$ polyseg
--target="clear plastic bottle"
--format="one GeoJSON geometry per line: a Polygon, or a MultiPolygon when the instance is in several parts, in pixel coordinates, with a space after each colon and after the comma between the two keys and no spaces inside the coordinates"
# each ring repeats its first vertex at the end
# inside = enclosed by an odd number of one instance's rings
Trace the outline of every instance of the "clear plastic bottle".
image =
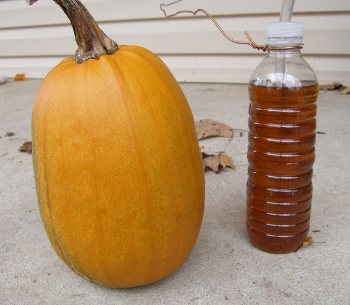
{"type": "Polygon", "coordinates": [[[316,102],[318,93],[317,79],[312,69],[301,55],[299,46],[303,44],[303,24],[298,22],[277,22],[269,24],[267,33],[268,37],[268,44],[271,48],[266,57],[256,69],[251,77],[249,87],[250,104],[249,113],[249,139],[248,156],[249,164],[247,188],[247,227],[249,238],[254,246],[264,251],[272,253],[287,253],[297,250],[303,243],[308,234],[310,218],[312,191],[312,169],[315,157],[316,102]],[[277,49],[287,47],[292,47],[287,50],[277,49]]]}

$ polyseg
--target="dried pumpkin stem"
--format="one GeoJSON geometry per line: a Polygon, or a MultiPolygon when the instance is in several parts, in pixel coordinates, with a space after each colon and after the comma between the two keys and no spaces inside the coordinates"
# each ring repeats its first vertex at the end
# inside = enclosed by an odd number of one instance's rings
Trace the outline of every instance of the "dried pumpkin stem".
{"type": "MultiPolygon", "coordinates": [[[[64,12],[69,19],[72,25],[78,47],[78,48],[75,54],[75,59],[77,63],[81,63],[91,59],[97,59],[102,55],[115,53],[119,46],[112,40],[101,30],[92,16],[79,0],[52,0],[61,7],[64,12]]],[[[38,0],[27,0],[29,4],[32,4],[38,0]]]]}

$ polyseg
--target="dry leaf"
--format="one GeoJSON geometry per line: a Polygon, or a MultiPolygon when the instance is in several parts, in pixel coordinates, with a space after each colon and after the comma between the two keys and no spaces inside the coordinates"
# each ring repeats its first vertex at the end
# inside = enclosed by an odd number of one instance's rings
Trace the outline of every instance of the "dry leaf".
{"type": "Polygon", "coordinates": [[[209,155],[203,152],[202,153],[202,157],[204,170],[208,169],[213,171],[218,174],[219,173],[224,169],[227,168],[235,169],[235,165],[230,157],[224,154],[214,155],[209,155]]]}
{"type": "Polygon", "coordinates": [[[24,73],[17,73],[14,78],[15,81],[20,81],[28,79],[26,78],[26,74],[24,73]]]}
{"type": "Polygon", "coordinates": [[[233,128],[232,128],[226,124],[209,119],[204,119],[196,122],[195,123],[197,135],[198,140],[199,140],[211,137],[223,137],[232,138],[233,136],[233,128]]]}
{"type": "Polygon", "coordinates": [[[343,85],[343,84],[335,82],[336,83],[329,84],[319,85],[319,89],[322,90],[328,91],[331,90],[335,90],[340,91],[341,94],[350,94],[350,88],[343,85]]]}
{"type": "Polygon", "coordinates": [[[345,87],[339,92],[342,94],[350,94],[350,87],[345,87]]]}
{"type": "Polygon", "coordinates": [[[219,156],[209,156],[205,158],[203,158],[203,164],[204,170],[208,169],[214,171],[215,173],[219,173],[220,171],[220,163],[218,157],[219,156]]]}
{"type": "Polygon", "coordinates": [[[230,168],[234,170],[236,168],[233,162],[232,158],[224,154],[220,154],[219,157],[220,163],[223,167],[224,168],[230,168]]]}
{"type": "Polygon", "coordinates": [[[5,137],[11,137],[15,135],[15,133],[13,132],[6,132],[5,137]]]}
{"type": "Polygon", "coordinates": [[[26,142],[24,143],[23,143],[21,147],[19,149],[20,152],[32,153],[32,142],[26,142]]]}
{"type": "Polygon", "coordinates": [[[327,84],[319,85],[319,90],[326,90],[324,91],[333,90],[341,90],[345,88],[341,83],[340,83],[335,82],[331,84],[327,84]]]}

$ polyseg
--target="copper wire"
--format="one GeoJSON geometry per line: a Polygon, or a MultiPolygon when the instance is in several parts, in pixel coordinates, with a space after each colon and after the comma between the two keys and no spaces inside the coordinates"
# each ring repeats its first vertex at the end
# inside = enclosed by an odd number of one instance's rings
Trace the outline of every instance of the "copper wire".
{"type": "Polygon", "coordinates": [[[172,2],[165,4],[166,3],[160,4],[160,9],[164,14],[165,17],[168,18],[174,17],[180,14],[191,14],[195,16],[200,12],[207,16],[213,23],[221,33],[226,39],[233,43],[252,46],[251,47],[254,49],[265,51],[274,50],[278,51],[287,50],[300,49],[303,47],[299,45],[297,46],[275,47],[272,47],[266,44],[262,45],[255,42],[252,38],[247,31],[244,31],[245,36],[247,37],[248,41],[241,41],[235,39],[225,32],[214,17],[204,9],[200,8],[194,11],[190,10],[180,10],[172,14],[167,14],[164,8],[175,4],[184,1],[182,0],[177,0],[172,2]]]}

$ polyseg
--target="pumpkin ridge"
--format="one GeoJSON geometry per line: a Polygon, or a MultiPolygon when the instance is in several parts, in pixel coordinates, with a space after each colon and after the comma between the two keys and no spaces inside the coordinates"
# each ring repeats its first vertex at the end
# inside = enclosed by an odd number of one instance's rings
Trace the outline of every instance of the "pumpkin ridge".
{"type": "MultiPolygon", "coordinates": [[[[62,66],[58,66],[59,71],[55,73],[65,79],[66,79],[68,83],[72,84],[74,80],[74,76],[76,73],[83,74],[82,71],[87,65],[84,66],[80,65],[79,66],[75,63],[73,59],[69,58],[65,63],[64,61],[62,66]]],[[[69,257],[68,262],[68,266],[75,272],[81,276],[85,277],[82,271],[80,259],[72,248],[66,247],[66,251],[64,253],[65,257],[69,257]]],[[[61,176],[66,176],[67,168],[67,163],[65,153],[63,149],[61,149],[59,154],[60,160],[58,163],[61,164],[61,169],[64,174],[61,176]]],[[[66,207],[73,208],[68,204],[72,201],[67,194],[67,192],[63,192],[63,199],[62,201],[66,203],[66,207]]],[[[63,180],[64,185],[64,189],[66,189],[68,183],[69,184],[68,180],[63,180]]],[[[66,141],[62,134],[59,140],[63,143],[66,141]]],[[[55,105],[58,110],[62,105],[55,105]]],[[[62,90],[58,90],[59,87],[54,88],[61,92],[65,92],[62,90]]],[[[74,231],[75,227],[70,226],[74,231]]],[[[81,75],[78,76],[81,78],[81,75]]],[[[44,142],[47,143],[47,141],[44,142]]]]}
{"type": "MultiPolygon", "coordinates": [[[[50,238],[49,238],[57,253],[63,260],[64,262],[74,270],[74,269],[70,264],[66,254],[62,247],[61,242],[58,238],[58,235],[53,224],[52,210],[51,206],[50,189],[50,184],[48,180],[48,176],[46,155],[47,134],[45,134],[44,139],[41,143],[42,147],[42,157],[40,161],[41,165],[44,169],[43,178],[47,187],[45,188],[46,200],[43,201],[42,195],[40,191],[36,192],[40,195],[39,196],[41,203],[39,206],[39,210],[41,211],[43,221],[45,225],[45,228],[50,238]],[[45,209],[42,205],[46,207],[49,213],[49,225],[46,221],[46,218],[43,213],[46,213],[42,210],[45,209]],[[45,202],[45,204],[42,203],[45,202]]],[[[44,118],[42,129],[46,130],[48,123],[48,114],[50,103],[47,103],[45,111],[41,110],[41,114],[44,118]]],[[[60,73],[55,74],[51,74],[49,78],[47,78],[45,82],[46,87],[49,83],[53,88],[56,80],[61,77],[60,73]]],[[[34,143],[33,148],[33,155],[36,161],[35,164],[37,164],[38,154],[36,147],[36,141],[33,136],[34,143]]],[[[41,103],[37,103],[37,107],[41,107],[41,103]]],[[[44,89],[50,91],[50,87],[44,89]]],[[[37,100],[41,101],[39,95],[37,100]]],[[[37,134],[34,131],[33,134],[37,134]]]]}
{"type": "MultiPolygon", "coordinates": [[[[168,164],[170,165],[174,164],[172,159],[173,155],[173,152],[170,146],[164,144],[167,142],[158,142],[163,150],[167,152],[166,154],[167,161],[164,162],[164,165],[168,164]]],[[[128,61],[129,62],[125,62],[125,65],[130,74],[137,75],[138,71],[137,72],[138,67],[134,68],[133,63],[135,66],[135,60],[127,57],[128,61]]],[[[171,165],[171,169],[167,172],[169,172],[169,184],[172,185],[177,185],[177,179],[175,178],[176,172],[176,167],[172,166],[171,165]]],[[[151,114],[155,122],[157,117],[154,107],[144,101],[140,101],[143,105],[147,105],[148,110],[151,114]]],[[[133,54],[133,50],[137,49],[146,50],[146,49],[137,46],[133,46],[127,49],[139,60],[142,59],[140,62],[144,65],[145,60],[137,54],[133,54]]],[[[158,139],[162,139],[167,137],[165,132],[159,134],[160,128],[155,128],[154,132],[157,133],[152,135],[154,140],[158,139]]],[[[176,253],[177,249],[175,247],[176,243],[177,245],[183,236],[177,235],[173,238],[177,238],[177,240],[174,240],[173,245],[172,253],[176,253]]],[[[176,103],[176,99],[168,94],[171,90],[167,86],[166,92],[172,100],[167,103],[176,103]]],[[[152,69],[152,72],[158,74],[158,72],[153,66],[149,65],[152,69]]],[[[142,86],[142,81],[137,78],[137,82],[138,86],[142,86]]],[[[165,85],[166,82],[161,78],[156,82],[161,82],[165,85]]],[[[125,52],[125,48],[121,48],[119,55],[125,52]]],[[[133,89],[127,84],[128,91],[133,89]]],[[[149,52],[150,56],[154,56],[154,53],[149,52]]],[[[178,193],[176,197],[181,197],[178,193]]],[[[114,64],[117,60],[115,57],[114,64]]],[[[148,88],[141,87],[147,90],[147,89],[148,88]]],[[[175,231],[173,229],[169,231],[175,231]]],[[[174,205],[172,208],[175,209],[174,205]]]]}
{"type": "MultiPolygon", "coordinates": [[[[92,171],[94,192],[93,193],[95,196],[95,204],[98,205],[101,203],[100,194],[101,190],[98,186],[97,181],[98,179],[95,171],[92,171]]],[[[100,258],[99,263],[104,273],[107,276],[109,284],[110,283],[114,282],[105,263],[103,257],[103,250],[98,246],[98,252],[102,255],[99,255],[100,258]]],[[[93,163],[98,163],[98,154],[96,151],[93,138],[90,135],[90,147],[92,151],[92,155],[93,163]]],[[[80,77],[85,77],[90,74],[89,70],[91,70],[92,66],[87,64],[82,66],[82,72],[81,70],[82,76],[80,77]]],[[[90,96],[87,96],[88,88],[86,79],[83,83],[85,88],[83,91],[85,95],[83,100],[88,100],[90,96]]],[[[87,110],[86,112],[88,117],[91,117],[94,112],[88,110],[89,106],[89,103],[86,103],[87,110]]],[[[95,225],[98,221],[99,224],[99,227],[103,226],[99,218],[96,214],[94,221],[95,225]]],[[[87,120],[91,121],[90,119],[87,120]]],[[[98,231],[98,229],[95,230],[98,231]]]]}
{"type": "MultiPolygon", "coordinates": [[[[128,122],[129,126],[128,128],[129,132],[131,132],[134,145],[137,148],[133,150],[136,152],[136,159],[137,159],[141,169],[141,173],[143,173],[143,176],[146,181],[143,188],[147,204],[143,206],[149,210],[151,207],[151,198],[149,190],[146,186],[150,184],[146,182],[149,178],[147,173],[146,166],[140,153],[140,142],[138,139],[138,135],[135,131],[138,127],[135,119],[127,103],[123,97],[122,100],[122,105],[128,118],[128,122]]],[[[106,65],[111,72],[113,74],[119,85],[118,87],[121,92],[121,96],[130,96],[130,91],[126,90],[124,84],[128,82],[124,79],[124,73],[120,67],[118,63],[113,57],[119,55],[117,54],[111,56],[105,57],[107,65],[106,65]]],[[[154,276],[152,271],[154,270],[153,266],[158,263],[152,260],[152,269],[148,267],[148,274],[151,274],[152,279],[154,276]]],[[[149,216],[147,222],[153,227],[152,219],[149,216]]],[[[152,235],[148,238],[152,240],[152,235]]],[[[150,215],[153,213],[144,213],[150,215]]],[[[136,250],[140,250],[135,246],[136,250]]],[[[150,257],[154,257],[153,253],[150,257]]],[[[150,248],[149,250],[154,250],[150,248]]]]}
{"type": "MultiPolygon", "coordinates": [[[[174,91],[169,80],[173,80],[177,83],[175,79],[169,77],[169,78],[164,77],[165,72],[161,73],[159,67],[165,65],[161,60],[157,61],[154,54],[146,49],[141,47],[133,46],[125,48],[126,47],[121,46],[120,51],[116,54],[110,57],[111,61],[114,56],[114,63],[120,63],[122,54],[129,60],[122,65],[122,66],[130,72],[128,73],[137,75],[137,68],[135,68],[135,72],[132,71],[135,65],[138,67],[146,64],[150,70],[147,75],[157,76],[156,82],[160,84],[159,87],[163,88],[164,85],[166,89],[162,89],[166,94],[174,91]],[[147,52],[147,58],[142,54],[143,50],[147,52]],[[136,50],[140,51],[140,53],[134,51],[136,50]],[[150,57],[152,61],[148,60],[150,57]],[[157,63],[156,66],[153,61],[157,63]],[[128,56],[126,57],[126,52],[128,56]]],[[[177,98],[169,94],[170,101],[168,103],[173,104],[179,114],[188,138],[187,143],[193,143],[190,139],[191,135],[188,131],[188,125],[183,122],[183,118],[188,116],[189,107],[180,107],[178,100],[182,100],[187,101],[180,88],[177,92],[177,98]],[[179,93],[181,97],[178,97],[179,93]]],[[[192,174],[193,180],[199,193],[204,193],[204,189],[200,186],[202,182],[197,180],[195,177],[202,176],[202,165],[199,165],[190,158],[189,160],[193,169],[188,171],[190,173],[194,172],[198,168],[200,169],[201,173],[192,174]]],[[[191,145],[189,148],[200,156],[199,146],[195,140],[195,145],[191,145]]],[[[201,214],[197,223],[201,223],[203,215],[203,208],[201,214]]],[[[132,90],[132,88],[127,83],[128,90],[132,90]]],[[[173,177],[173,182],[177,182],[173,175],[169,175],[173,177]]],[[[176,235],[175,238],[179,237],[179,242],[182,236],[176,235]]],[[[191,253],[194,247],[192,247],[187,254],[191,253]]],[[[169,149],[169,157],[173,154],[169,149]]],[[[198,228],[196,240],[198,237],[199,230],[198,228]]],[[[193,124],[193,134],[194,132],[194,122],[193,124]]],[[[175,173],[176,169],[171,172],[175,173]]],[[[172,163],[172,159],[168,162],[172,163]]],[[[180,193],[177,194],[180,196],[181,197],[180,193]]],[[[167,69],[162,69],[167,71],[167,69]]],[[[173,184],[177,185],[178,183],[173,184]]],[[[175,253],[176,249],[174,249],[175,253]]]]}
{"type": "MultiPolygon", "coordinates": [[[[156,58],[154,54],[150,51],[145,48],[137,46],[127,46],[130,48],[122,50],[125,52],[128,52],[130,55],[133,54],[138,56],[140,60],[141,60],[149,66],[153,67],[154,71],[158,72],[160,80],[166,79],[171,80],[171,83],[179,84],[170,72],[168,68],[160,58],[156,58]],[[146,61],[142,53],[146,53],[151,56],[146,57],[150,60],[146,61]]],[[[195,127],[193,118],[191,116],[191,122],[192,122],[191,126],[186,125],[184,117],[188,118],[188,113],[192,113],[187,103],[186,97],[185,97],[183,92],[180,87],[177,94],[181,95],[182,98],[186,100],[186,114],[182,107],[177,107],[182,114],[181,119],[182,117],[182,123],[186,126],[186,130],[192,130],[195,135],[195,127]]],[[[169,82],[163,81],[163,84],[169,87],[169,82]]],[[[178,105],[178,99],[173,98],[174,102],[178,105]]],[[[192,135],[189,135],[189,138],[192,138],[192,135]]]]}
{"type": "MultiPolygon", "coordinates": [[[[167,79],[174,83],[179,84],[170,72],[168,68],[160,58],[155,57],[153,53],[145,48],[137,46],[128,46],[128,49],[123,48],[123,52],[127,52],[130,54],[137,55],[141,61],[152,67],[154,71],[157,71],[160,80],[167,79]],[[146,53],[151,56],[146,57],[150,60],[146,61],[143,53],[146,53]]],[[[182,124],[184,124],[188,140],[187,142],[192,144],[192,152],[196,152],[200,157],[199,159],[192,158],[192,172],[198,167],[198,160],[201,161],[201,155],[198,142],[191,141],[194,135],[196,138],[195,126],[191,110],[189,106],[186,98],[181,88],[179,86],[177,94],[181,95],[181,98],[186,101],[186,109],[183,107],[179,107],[178,99],[173,99],[178,110],[182,114],[181,117],[182,124]]],[[[196,180],[197,189],[201,189],[201,185],[204,184],[196,180]]],[[[169,91],[169,81],[163,81],[163,85],[167,86],[169,91]]],[[[199,166],[202,168],[202,165],[199,166]]],[[[201,191],[204,193],[204,190],[201,191]]]]}

